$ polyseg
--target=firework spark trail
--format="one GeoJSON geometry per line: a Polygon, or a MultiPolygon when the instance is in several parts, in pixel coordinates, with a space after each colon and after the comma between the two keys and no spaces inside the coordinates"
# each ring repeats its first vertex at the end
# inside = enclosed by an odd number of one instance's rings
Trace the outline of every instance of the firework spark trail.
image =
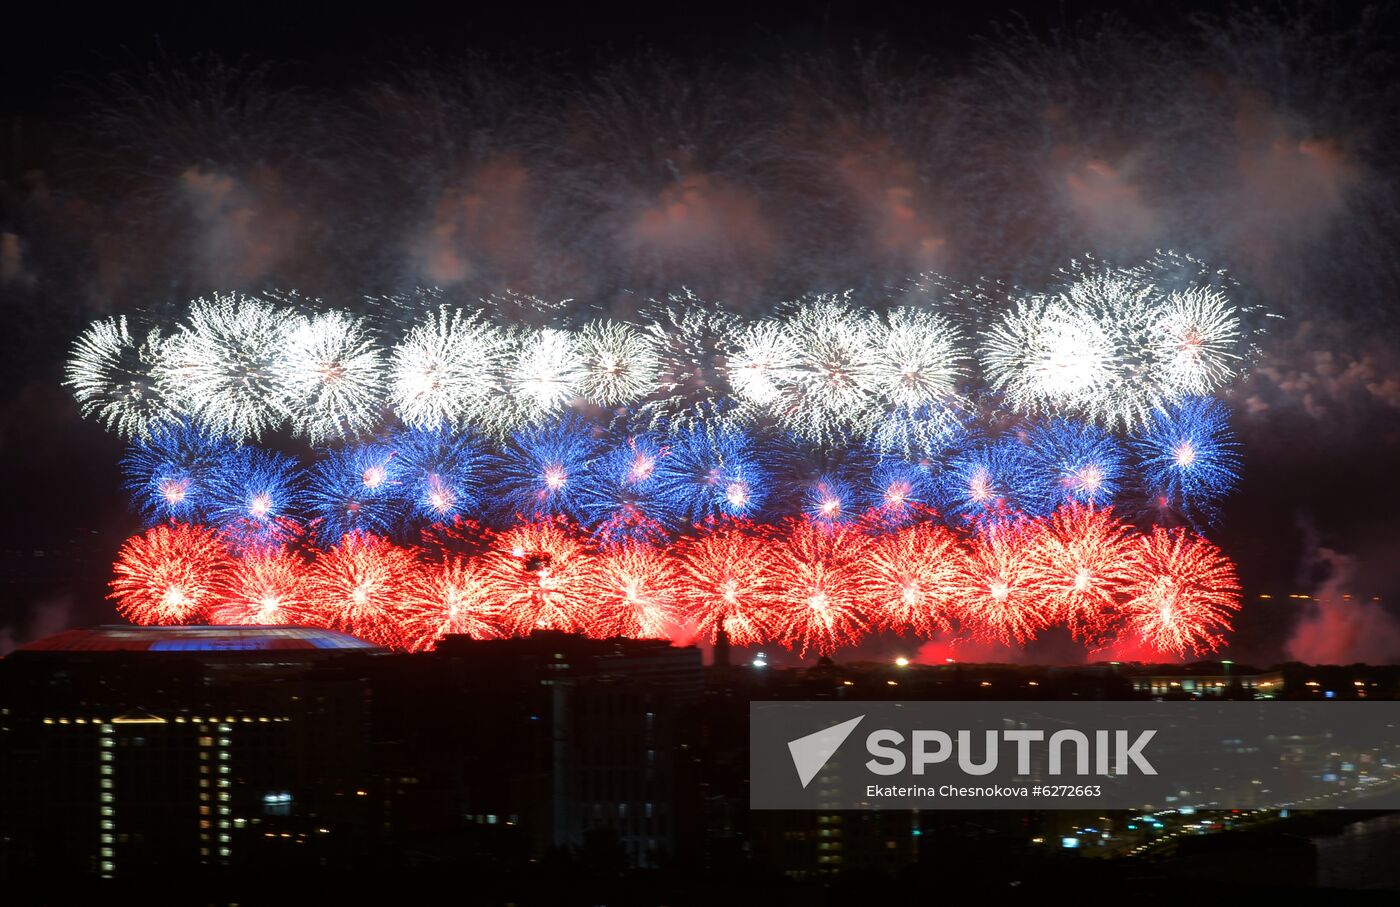
{"type": "Polygon", "coordinates": [[[204,621],[219,597],[225,573],[229,568],[228,553],[220,539],[211,531],[201,526],[174,524],[154,527],[143,535],[129,539],[118,554],[109,597],[115,600],[118,613],[136,624],[179,624],[204,621]]]}
{"type": "Polygon", "coordinates": [[[298,320],[290,311],[262,300],[237,294],[216,295],[210,300],[197,300],[191,307],[186,321],[161,347],[152,373],[163,395],[179,404],[184,411],[214,431],[238,441],[257,439],[286,420],[290,412],[279,361],[289,336],[298,325],[298,320]]]}
{"type": "Polygon", "coordinates": [[[902,633],[909,631],[923,638],[950,629],[955,603],[954,579],[957,575],[956,537],[943,526],[924,523],[878,537],[870,544],[867,558],[862,567],[865,575],[862,585],[867,610],[873,625],[902,633]]]}
{"type": "Polygon", "coordinates": [[[386,647],[403,647],[403,605],[405,588],[415,570],[416,562],[410,552],[379,537],[355,534],[348,536],[316,557],[307,576],[306,596],[310,606],[310,622],[344,631],[386,647]]]}
{"type": "Polygon", "coordinates": [[[296,553],[278,549],[258,549],[233,560],[219,585],[215,601],[210,610],[211,623],[238,625],[277,625],[298,623],[304,619],[310,610],[305,591],[308,571],[306,562],[296,553]]]}
{"type": "Polygon", "coordinates": [[[1137,539],[1130,549],[1127,578],[1122,590],[1127,599],[1122,605],[1125,636],[1154,651],[1179,657],[1189,653],[1200,654],[1218,649],[1224,642],[1223,633],[1229,630],[1231,617],[1239,608],[1239,584],[1233,564],[1209,541],[1181,530],[1155,529],[1137,539]]]}
{"type": "Polygon", "coordinates": [[[579,533],[561,522],[540,521],[519,525],[494,537],[483,561],[488,575],[504,608],[506,628],[512,633],[526,635],[537,628],[585,633],[594,619],[589,596],[594,557],[579,533]]]}
{"type": "Polygon", "coordinates": [[[442,562],[422,565],[412,573],[403,591],[401,637],[404,648],[410,651],[429,650],[447,634],[461,634],[476,639],[492,639],[502,635],[501,622],[504,618],[495,587],[483,564],[461,557],[450,556],[442,562]]]}
{"type": "Polygon", "coordinates": [[[782,527],[772,572],[771,623],[774,638],[803,655],[811,648],[826,656],[840,647],[856,644],[869,631],[869,622],[863,611],[862,568],[868,547],[868,539],[855,529],[803,520],[789,522],[782,527]]]}
{"type": "Polygon", "coordinates": [[[1111,510],[1075,505],[1059,508],[1046,522],[1030,550],[1030,568],[1035,577],[1036,590],[1051,610],[1051,620],[1066,626],[1074,638],[1091,643],[1102,643],[1107,637],[1117,611],[1121,591],[1130,574],[1130,553],[1133,537],[1125,524],[1113,517],[1111,510]]]}
{"type": "Polygon", "coordinates": [[[84,416],[94,417],[108,430],[128,438],[144,438],[156,427],[175,418],[171,406],[152,375],[152,369],[161,357],[164,341],[159,329],[152,329],[142,338],[132,337],[125,315],[94,322],[76,341],[67,364],[64,384],[71,388],[84,416]]]}
{"type": "Polygon", "coordinates": [[[674,551],[682,573],[681,593],[686,616],[693,621],[696,638],[713,642],[722,630],[734,645],[759,644],[771,638],[768,627],[773,587],[773,548],[756,527],[748,524],[730,523],[703,534],[682,539],[674,551]]]}

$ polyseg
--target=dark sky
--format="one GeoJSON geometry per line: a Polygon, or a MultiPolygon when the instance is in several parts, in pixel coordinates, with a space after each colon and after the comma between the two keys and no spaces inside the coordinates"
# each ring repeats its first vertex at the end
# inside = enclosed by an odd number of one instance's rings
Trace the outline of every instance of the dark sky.
{"type": "Polygon", "coordinates": [[[615,307],[627,295],[695,285],[751,309],[812,289],[881,287],[929,269],[969,282],[984,274],[1036,288],[1072,257],[1088,253],[1130,266],[1163,247],[1197,256],[1233,275],[1242,301],[1287,316],[1270,330],[1253,373],[1227,393],[1245,449],[1246,477],[1215,537],[1239,563],[1248,591],[1235,651],[1263,662],[1292,651],[1316,660],[1400,658],[1400,633],[1386,614],[1358,601],[1400,597],[1397,317],[1397,113],[1394,5],[1328,4],[1186,8],[1159,4],[839,4],[577,6],[566,12],[499,3],[423,13],[398,3],[347,16],[292,7],[190,6],[155,18],[114,8],[87,18],[56,10],[11,33],[0,62],[0,301],[8,317],[0,410],[0,465],[12,479],[0,531],[6,595],[0,614],[11,638],[111,614],[100,594],[115,547],[138,525],[119,492],[120,442],[82,419],[59,383],[66,347],[89,320],[109,312],[151,313],[215,289],[295,288],[330,301],[448,281],[482,293],[508,285],[615,307]],[[692,221],[660,247],[638,248],[623,226],[680,191],[692,221]],[[1317,592],[1337,602],[1313,607],[1276,596],[1317,592]]]}

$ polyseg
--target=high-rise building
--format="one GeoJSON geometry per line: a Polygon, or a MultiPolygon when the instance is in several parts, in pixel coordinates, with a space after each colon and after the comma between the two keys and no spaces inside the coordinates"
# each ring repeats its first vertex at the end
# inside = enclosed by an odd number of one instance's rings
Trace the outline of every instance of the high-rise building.
{"type": "Polygon", "coordinates": [[[0,813],[11,869],[90,873],[110,878],[161,869],[179,872],[279,859],[268,844],[285,842],[287,850],[324,851],[330,835],[354,826],[356,808],[342,808],[362,787],[368,766],[368,700],[354,673],[323,673],[329,658],[379,651],[360,639],[325,630],[293,627],[106,627],[67,631],[27,645],[0,662],[0,794],[6,807],[0,813]]]}

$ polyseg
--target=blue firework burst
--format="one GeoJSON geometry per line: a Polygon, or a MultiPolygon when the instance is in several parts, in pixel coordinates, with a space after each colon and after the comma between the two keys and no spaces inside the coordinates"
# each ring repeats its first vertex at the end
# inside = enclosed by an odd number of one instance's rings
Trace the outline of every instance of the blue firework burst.
{"type": "Polygon", "coordinates": [[[240,545],[279,544],[297,531],[296,521],[302,514],[303,474],[295,460],[277,453],[255,448],[236,448],[220,461],[211,484],[210,521],[227,533],[231,540],[240,545]]]}
{"type": "Polygon", "coordinates": [[[732,427],[713,429],[696,427],[678,432],[662,465],[662,479],[682,521],[693,525],[717,517],[753,517],[760,513],[770,494],[772,476],[759,457],[757,446],[749,435],[732,427]]]}
{"type": "Polygon", "coordinates": [[[1050,508],[1043,483],[1037,481],[1030,459],[1028,446],[1015,434],[1007,434],[994,443],[978,445],[953,455],[937,479],[939,499],[949,517],[966,522],[979,523],[1001,520],[1020,515],[1033,515],[1045,512],[1050,508]]]}
{"type": "Polygon", "coordinates": [[[556,423],[527,429],[515,434],[506,445],[500,460],[493,502],[497,513],[509,518],[516,515],[531,519],[563,514],[578,520],[582,515],[579,507],[581,490],[585,483],[587,471],[602,448],[589,425],[571,417],[556,423]]]}
{"type": "Polygon", "coordinates": [[[133,443],[121,461],[125,488],[131,493],[134,505],[149,526],[170,519],[186,522],[207,518],[211,504],[211,485],[220,463],[235,448],[230,442],[185,423],[155,426],[148,436],[133,443]]]}
{"type": "Polygon", "coordinates": [[[1130,445],[1139,462],[1148,492],[1161,503],[1180,512],[1193,523],[1212,523],[1217,516],[1217,501],[1235,488],[1238,482],[1241,460],[1236,439],[1230,427],[1228,406],[1213,398],[1189,398],[1176,407],[1154,411],[1150,420],[1131,440],[1130,445]]]}
{"type": "Polygon", "coordinates": [[[671,451],[652,435],[640,434],[627,437],[597,458],[586,472],[579,490],[578,505],[582,519],[602,541],[637,540],[654,540],[664,535],[680,521],[682,508],[672,485],[667,479],[664,463],[671,451]]]}
{"type": "Polygon", "coordinates": [[[1125,451],[1115,437],[1099,427],[1071,420],[1056,419],[1033,430],[1028,440],[1028,450],[1034,481],[1044,484],[1044,492],[1055,504],[1072,503],[1091,505],[1110,505],[1119,493],[1127,468],[1125,451]]]}
{"type": "Polygon", "coordinates": [[[404,482],[402,461],[390,447],[376,443],[368,443],[330,452],[314,468],[311,485],[306,495],[308,513],[318,521],[316,529],[318,539],[323,546],[331,546],[341,541],[345,535],[358,532],[379,535],[391,535],[397,527],[403,510],[401,502],[404,482]]]}
{"type": "Polygon", "coordinates": [[[935,505],[936,488],[931,474],[926,465],[893,459],[880,460],[869,474],[868,498],[872,501],[876,517],[880,523],[889,526],[904,525],[931,511],[935,505]]]}
{"type": "Polygon", "coordinates": [[[405,431],[394,440],[403,473],[403,497],[412,516],[434,523],[447,522],[477,514],[481,507],[481,492],[489,457],[470,433],[445,429],[405,431]]]}

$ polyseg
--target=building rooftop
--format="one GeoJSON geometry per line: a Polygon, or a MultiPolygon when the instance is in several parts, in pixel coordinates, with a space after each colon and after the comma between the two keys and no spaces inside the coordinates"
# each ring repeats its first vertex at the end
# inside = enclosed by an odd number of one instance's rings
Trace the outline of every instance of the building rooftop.
{"type": "Polygon", "coordinates": [[[322,628],[295,626],[148,626],[111,625],[66,630],[21,646],[18,651],[29,652],[226,652],[356,650],[374,651],[379,647],[351,635],[322,628]]]}

